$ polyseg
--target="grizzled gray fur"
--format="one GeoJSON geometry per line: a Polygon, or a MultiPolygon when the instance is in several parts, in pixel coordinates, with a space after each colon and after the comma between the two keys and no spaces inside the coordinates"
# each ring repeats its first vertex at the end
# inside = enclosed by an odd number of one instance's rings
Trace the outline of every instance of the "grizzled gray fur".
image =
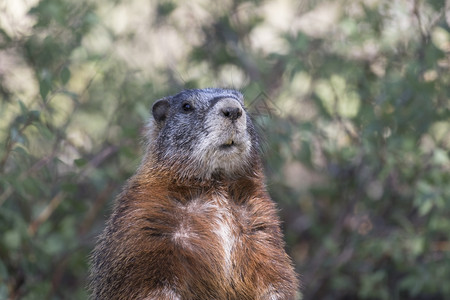
{"type": "Polygon", "coordinates": [[[240,172],[244,168],[249,167],[249,163],[252,157],[257,154],[259,148],[257,135],[254,127],[245,109],[242,94],[234,90],[210,88],[206,89],[199,89],[185,90],[174,96],[164,98],[156,102],[152,108],[154,119],[148,125],[148,139],[149,143],[147,153],[151,152],[156,154],[157,160],[163,162],[164,166],[176,165],[177,170],[182,177],[188,177],[211,178],[211,176],[223,173],[231,175],[240,172]],[[233,126],[226,125],[221,121],[224,117],[232,120],[233,126]],[[179,165],[180,161],[188,162],[181,169],[179,165]]]}

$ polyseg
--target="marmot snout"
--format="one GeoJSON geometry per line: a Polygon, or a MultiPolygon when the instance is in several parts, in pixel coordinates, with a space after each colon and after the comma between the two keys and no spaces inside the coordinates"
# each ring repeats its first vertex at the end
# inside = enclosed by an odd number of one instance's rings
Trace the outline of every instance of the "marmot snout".
{"type": "Polygon", "coordinates": [[[266,192],[259,153],[258,138],[250,118],[244,107],[243,97],[238,91],[219,89],[188,90],[155,102],[152,109],[153,118],[147,127],[147,140],[145,156],[136,174],[131,178],[118,198],[113,212],[93,254],[91,274],[92,298],[98,299],[294,299],[298,283],[289,258],[285,252],[279,221],[274,204],[266,192]]]}
{"type": "MultiPolygon", "coordinates": [[[[223,134],[220,146],[222,150],[230,150],[239,146],[249,139],[246,133],[246,113],[237,101],[229,98],[227,98],[220,101],[215,110],[220,117],[216,118],[212,117],[210,123],[212,123],[211,128],[219,131],[219,134],[223,134]]],[[[249,148],[245,148],[245,150],[249,150],[249,148]]]]}

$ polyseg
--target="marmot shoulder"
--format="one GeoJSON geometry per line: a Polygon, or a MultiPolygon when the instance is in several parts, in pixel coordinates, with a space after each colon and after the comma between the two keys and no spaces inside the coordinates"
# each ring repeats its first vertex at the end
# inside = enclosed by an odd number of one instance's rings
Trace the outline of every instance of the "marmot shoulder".
{"type": "Polygon", "coordinates": [[[127,183],[116,201],[115,208],[92,254],[90,284],[93,299],[295,299],[298,283],[291,261],[286,252],[275,205],[266,191],[260,158],[258,137],[250,117],[245,108],[242,94],[234,90],[218,89],[185,90],[184,92],[156,101],[152,108],[152,117],[146,129],[146,149],[144,157],[136,173],[127,183]]]}

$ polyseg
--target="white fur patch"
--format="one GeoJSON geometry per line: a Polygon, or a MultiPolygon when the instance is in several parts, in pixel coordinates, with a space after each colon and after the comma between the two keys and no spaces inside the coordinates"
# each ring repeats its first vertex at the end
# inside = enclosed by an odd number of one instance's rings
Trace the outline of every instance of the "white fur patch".
{"type": "Polygon", "coordinates": [[[169,287],[164,287],[164,288],[156,290],[149,295],[145,298],[142,300],[156,300],[160,299],[175,300],[181,300],[181,298],[178,293],[171,288],[169,287]]]}
{"type": "MultiPolygon", "coordinates": [[[[221,241],[221,245],[223,246],[223,250],[224,268],[225,274],[230,275],[233,267],[232,258],[232,254],[236,239],[231,226],[232,219],[232,215],[226,207],[221,207],[218,211],[218,216],[216,224],[214,231],[217,235],[221,241]]],[[[219,198],[218,201],[226,202],[228,200],[219,198]]]]}
{"type": "Polygon", "coordinates": [[[181,224],[179,228],[174,233],[172,237],[173,240],[178,243],[185,243],[192,235],[188,227],[187,229],[185,224],[181,224]]]}
{"type": "MultiPolygon", "coordinates": [[[[216,235],[218,242],[222,247],[223,270],[227,276],[231,276],[233,266],[232,257],[233,249],[236,242],[236,238],[232,227],[233,217],[228,208],[228,200],[219,194],[211,199],[195,199],[184,205],[179,207],[183,211],[185,220],[180,222],[179,226],[173,234],[172,239],[173,241],[183,247],[190,247],[194,237],[198,234],[195,230],[195,228],[190,228],[188,225],[190,217],[197,218],[207,218],[211,225],[209,230],[216,235]]],[[[208,243],[208,241],[204,241],[203,242],[208,243]]]]}

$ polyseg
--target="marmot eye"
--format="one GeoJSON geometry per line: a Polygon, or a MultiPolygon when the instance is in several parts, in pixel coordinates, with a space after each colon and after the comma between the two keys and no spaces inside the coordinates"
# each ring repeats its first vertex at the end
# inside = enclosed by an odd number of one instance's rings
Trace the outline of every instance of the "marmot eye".
{"type": "Polygon", "coordinates": [[[193,110],[193,106],[189,103],[185,103],[182,105],[182,109],[186,112],[192,111],[193,110]]]}

